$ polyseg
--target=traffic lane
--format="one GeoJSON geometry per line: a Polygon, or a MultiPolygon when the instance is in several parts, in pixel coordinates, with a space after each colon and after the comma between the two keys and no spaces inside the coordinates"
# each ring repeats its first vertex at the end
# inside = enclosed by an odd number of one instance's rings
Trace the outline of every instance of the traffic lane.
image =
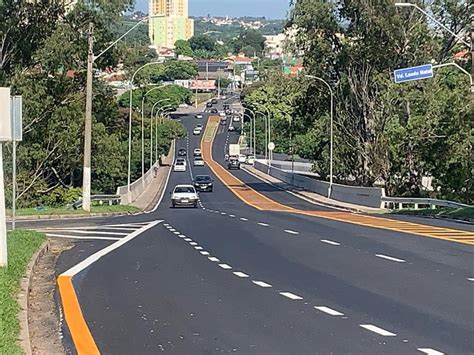
{"type": "Polygon", "coordinates": [[[419,270],[411,264],[398,264],[344,247],[336,248],[303,236],[296,237],[248,223],[233,222],[225,216],[211,213],[209,217],[201,217],[201,221],[193,221],[190,216],[174,216],[167,220],[183,234],[191,238],[212,255],[226,262],[233,267],[268,283],[302,296],[311,303],[327,305],[360,322],[370,322],[409,339],[410,343],[417,342],[457,353],[465,353],[472,350],[472,302],[472,286],[467,280],[451,278],[447,275],[440,275],[433,271],[429,273],[419,270]]]}
{"type": "MultiPolygon", "coordinates": [[[[332,208],[319,205],[312,204],[270,184],[264,182],[242,170],[231,170],[231,173],[251,188],[261,193],[269,198],[287,206],[298,209],[307,210],[330,211],[335,211],[332,208]]],[[[230,132],[230,133],[226,130],[219,130],[215,138],[213,146],[213,159],[227,169],[227,163],[224,158],[224,148],[228,144],[234,144],[238,143],[238,133],[230,132]]]]}
{"type": "MultiPolygon", "coordinates": [[[[78,294],[84,313],[96,342],[103,353],[154,353],[160,351],[175,353],[209,353],[234,352],[262,354],[314,353],[315,349],[324,353],[413,353],[401,340],[382,342],[369,333],[349,322],[319,314],[303,302],[296,302],[255,284],[248,278],[240,277],[212,262],[187,242],[161,227],[156,227],[110,255],[99,260],[79,282],[78,294]]],[[[193,211],[186,211],[186,215],[192,219],[193,211]]]]}
{"type": "Polygon", "coordinates": [[[385,214],[384,217],[387,218],[415,223],[429,225],[446,228],[461,230],[470,231],[474,231],[474,223],[470,222],[462,221],[451,220],[447,219],[426,217],[420,216],[415,216],[392,214],[385,214]]]}

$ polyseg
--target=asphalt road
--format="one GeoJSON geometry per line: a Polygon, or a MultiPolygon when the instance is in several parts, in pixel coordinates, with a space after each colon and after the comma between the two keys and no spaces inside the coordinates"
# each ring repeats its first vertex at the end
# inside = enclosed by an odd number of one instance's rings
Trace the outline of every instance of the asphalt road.
{"type": "MultiPolygon", "coordinates": [[[[119,239],[148,221],[159,220],[163,222],[99,260],[75,278],[74,282],[83,313],[99,349],[105,354],[155,354],[161,352],[177,354],[237,353],[246,354],[437,354],[435,353],[474,354],[474,270],[472,246],[325,219],[286,213],[259,211],[243,203],[215,177],[214,193],[200,193],[202,206],[198,208],[170,209],[169,193],[176,184],[189,183],[196,174],[212,174],[206,166],[172,174],[163,201],[156,213],[95,221],[99,231],[123,231],[120,235],[110,237],[119,239]]],[[[243,171],[234,171],[235,176],[271,199],[301,209],[331,211],[304,201],[264,183],[243,171]]],[[[207,121],[188,116],[181,119],[191,133],[177,143],[177,149],[186,147],[191,166],[193,149],[200,146],[201,136],[191,135],[194,125],[207,121]]],[[[223,163],[224,146],[239,138],[220,125],[215,141],[213,152],[214,159],[223,163]]],[[[67,253],[60,262],[63,269],[72,264],[67,253]]]]}

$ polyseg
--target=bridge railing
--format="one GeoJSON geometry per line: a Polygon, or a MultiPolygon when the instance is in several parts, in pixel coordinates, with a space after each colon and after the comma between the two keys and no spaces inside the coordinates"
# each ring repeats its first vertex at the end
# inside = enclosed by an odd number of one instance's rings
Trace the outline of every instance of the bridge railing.
{"type": "Polygon", "coordinates": [[[428,198],[422,198],[400,197],[392,197],[382,196],[381,199],[384,208],[391,209],[398,209],[415,208],[413,209],[428,208],[435,209],[438,207],[459,208],[474,207],[470,205],[447,200],[443,200],[428,198]]]}
{"type": "MultiPolygon", "coordinates": [[[[91,202],[98,202],[99,204],[103,204],[105,203],[110,205],[119,204],[121,203],[121,196],[119,195],[92,195],[91,198],[91,202]]],[[[73,209],[77,209],[81,207],[82,207],[82,199],[73,203],[71,206],[73,209]]]]}

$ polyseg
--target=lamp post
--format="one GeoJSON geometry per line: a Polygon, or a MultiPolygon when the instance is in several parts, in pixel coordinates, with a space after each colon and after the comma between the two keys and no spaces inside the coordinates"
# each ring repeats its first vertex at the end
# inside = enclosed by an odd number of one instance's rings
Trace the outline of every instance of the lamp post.
{"type": "Polygon", "coordinates": [[[333,161],[334,135],[333,127],[334,115],[334,93],[330,85],[323,79],[319,77],[310,75],[305,75],[305,77],[312,79],[317,80],[323,83],[328,87],[330,94],[331,98],[330,109],[330,182],[328,190],[328,198],[332,197],[331,196],[333,183],[333,161]]]}
{"type": "Polygon", "coordinates": [[[243,118],[247,116],[250,122],[249,139],[249,148],[253,155],[256,156],[255,147],[255,135],[252,133],[255,132],[255,120],[252,119],[252,116],[249,115],[244,112],[243,114],[243,118]]]}
{"type": "Polygon", "coordinates": [[[159,104],[168,101],[170,101],[170,99],[161,99],[163,100],[158,100],[152,107],[150,118],[150,169],[152,168],[154,164],[153,155],[153,137],[154,133],[153,126],[153,121],[154,115],[153,115],[155,107],[159,104]]]}
{"type": "Polygon", "coordinates": [[[118,42],[139,26],[148,20],[148,17],[139,22],[121,36],[96,56],[93,51],[94,43],[94,35],[93,37],[94,26],[92,22],[89,23],[88,38],[88,58],[87,71],[86,94],[85,124],[84,133],[84,155],[82,197],[82,209],[90,213],[91,199],[91,156],[92,134],[92,105],[93,83],[93,68],[94,62],[113,47],[118,42]]]}
{"type": "Polygon", "coordinates": [[[256,115],[255,111],[252,110],[247,108],[248,111],[252,114],[253,118],[253,154],[256,155],[256,115]]]}
{"type": "MultiPolygon", "coordinates": [[[[142,176],[144,176],[145,172],[145,153],[144,124],[144,106],[145,100],[148,94],[155,90],[160,89],[164,86],[163,85],[159,85],[159,86],[153,88],[147,91],[144,95],[142,99],[142,107],[141,105],[142,119],[141,123],[142,125],[142,176]]],[[[170,99],[165,99],[163,100],[159,100],[158,103],[161,102],[165,100],[169,100],[170,99]]]]}
{"type": "Polygon", "coordinates": [[[164,123],[163,122],[162,119],[164,116],[166,111],[170,109],[174,109],[172,105],[164,105],[166,106],[161,107],[156,111],[155,118],[155,135],[156,133],[155,140],[155,159],[159,160],[158,159],[158,116],[160,116],[160,124],[164,123]]]}
{"type": "Polygon", "coordinates": [[[133,83],[136,75],[143,69],[148,66],[162,64],[157,62],[150,62],[152,63],[147,63],[138,68],[134,73],[130,81],[129,90],[129,117],[128,152],[128,162],[127,185],[127,199],[130,204],[131,202],[131,165],[132,143],[132,120],[133,112],[132,114],[133,96],[133,83]]]}
{"type": "Polygon", "coordinates": [[[262,112],[257,110],[255,112],[256,114],[260,114],[264,119],[265,131],[265,142],[264,146],[265,156],[265,160],[267,160],[268,159],[267,154],[269,140],[268,139],[268,116],[262,112]]]}

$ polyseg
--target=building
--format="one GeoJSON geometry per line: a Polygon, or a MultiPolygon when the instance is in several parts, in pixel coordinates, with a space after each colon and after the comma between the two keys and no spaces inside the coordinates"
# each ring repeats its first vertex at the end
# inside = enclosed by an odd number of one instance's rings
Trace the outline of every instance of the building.
{"type": "Polygon", "coordinates": [[[276,35],[269,36],[271,35],[265,36],[265,50],[266,56],[270,58],[271,59],[279,59],[283,56],[284,52],[284,46],[287,39],[287,38],[286,34],[283,33],[276,35]]]}
{"type": "Polygon", "coordinates": [[[174,45],[177,40],[187,40],[194,35],[194,21],[188,17],[188,0],[150,0],[149,5],[150,22],[149,23],[149,34],[152,44],[157,48],[174,48],[174,45]]]}

